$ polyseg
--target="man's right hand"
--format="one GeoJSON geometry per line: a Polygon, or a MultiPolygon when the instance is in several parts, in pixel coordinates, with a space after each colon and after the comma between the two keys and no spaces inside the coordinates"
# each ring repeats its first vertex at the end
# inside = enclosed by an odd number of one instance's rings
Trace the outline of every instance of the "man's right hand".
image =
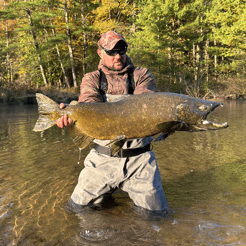
{"type": "MultiPolygon", "coordinates": [[[[63,127],[68,126],[73,123],[72,119],[68,118],[68,115],[67,114],[63,116],[57,120],[57,126],[61,128],[65,128],[63,127]]],[[[61,109],[63,109],[67,106],[63,103],[61,103],[60,106],[61,109]]]]}

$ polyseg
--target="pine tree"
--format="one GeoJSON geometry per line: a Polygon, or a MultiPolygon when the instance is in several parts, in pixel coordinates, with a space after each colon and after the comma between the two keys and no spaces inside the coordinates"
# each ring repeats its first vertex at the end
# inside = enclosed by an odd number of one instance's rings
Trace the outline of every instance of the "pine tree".
{"type": "Polygon", "coordinates": [[[217,72],[222,76],[226,75],[229,76],[234,74],[238,74],[238,68],[242,62],[242,57],[245,53],[246,43],[245,44],[246,36],[246,1],[242,0],[213,0],[211,3],[211,8],[206,14],[208,22],[212,31],[210,36],[210,40],[214,42],[214,47],[211,47],[211,52],[213,52],[215,57],[216,57],[215,64],[217,72]]]}

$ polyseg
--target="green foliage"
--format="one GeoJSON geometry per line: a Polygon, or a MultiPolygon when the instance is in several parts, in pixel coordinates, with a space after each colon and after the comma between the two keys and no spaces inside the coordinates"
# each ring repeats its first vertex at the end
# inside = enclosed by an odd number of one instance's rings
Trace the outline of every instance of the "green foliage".
{"type": "Polygon", "coordinates": [[[246,32],[245,26],[246,18],[246,1],[242,0],[213,0],[213,6],[207,14],[208,21],[211,25],[212,32],[211,35],[213,38],[228,46],[238,48],[246,48],[245,44],[246,32]]]}
{"type": "Polygon", "coordinates": [[[85,73],[97,69],[99,58],[96,53],[98,40],[101,33],[113,29],[123,34],[128,41],[129,45],[128,53],[135,65],[149,68],[154,75],[161,90],[185,93],[195,96],[201,97],[211,90],[216,90],[216,82],[226,78],[245,78],[246,22],[246,0],[213,0],[209,1],[195,0],[188,1],[184,0],[142,0],[118,1],[80,0],[68,1],[69,24],[66,26],[62,0],[54,1],[44,0],[6,2],[5,6],[0,6],[0,47],[1,51],[0,58],[0,80],[4,83],[9,83],[10,78],[16,78],[16,83],[44,84],[41,74],[40,66],[43,67],[48,84],[56,86],[65,86],[65,75],[62,70],[62,65],[72,86],[71,65],[68,49],[67,26],[71,33],[74,61],[78,78],[81,79],[85,73]]]}

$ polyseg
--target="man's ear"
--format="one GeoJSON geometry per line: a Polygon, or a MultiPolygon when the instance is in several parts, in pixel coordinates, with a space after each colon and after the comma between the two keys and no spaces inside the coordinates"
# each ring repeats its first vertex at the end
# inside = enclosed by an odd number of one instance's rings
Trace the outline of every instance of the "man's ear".
{"type": "Polygon", "coordinates": [[[100,58],[101,57],[102,59],[102,50],[98,49],[97,52],[100,58]]]}

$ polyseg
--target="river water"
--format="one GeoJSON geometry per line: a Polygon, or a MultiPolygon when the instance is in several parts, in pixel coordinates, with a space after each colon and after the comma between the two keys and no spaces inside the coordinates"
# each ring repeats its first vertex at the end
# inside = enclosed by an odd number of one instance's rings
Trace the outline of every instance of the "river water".
{"type": "Polygon", "coordinates": [[[246,245],[246,124],[246,101],[226,101],[223,108],[219,108],[208,117],[210,119],[220,123],[227,121],[231,127],[224,130],[193,133],[177,132],[164,141],[154,145],[164,188],[169,205],[169,213],[165,216],[151,215],[135,207],[132,203],[127,194],[119,190],[114,195],[114,202],[101,209],[85,208],[83,212],[76,214],[66,210],[66,204],[77,182],[78,175],[83,167],[83,161],[89,150],[83,151],[79,162],[79,152],[66,131],[55,126],[41,134],[33,132],[32,129],[37,119],[37,106],[1,106],[0,111],[0,246],[23,245],[44,245],[48,246],[65,245],[184,245],[246,245]]]}

